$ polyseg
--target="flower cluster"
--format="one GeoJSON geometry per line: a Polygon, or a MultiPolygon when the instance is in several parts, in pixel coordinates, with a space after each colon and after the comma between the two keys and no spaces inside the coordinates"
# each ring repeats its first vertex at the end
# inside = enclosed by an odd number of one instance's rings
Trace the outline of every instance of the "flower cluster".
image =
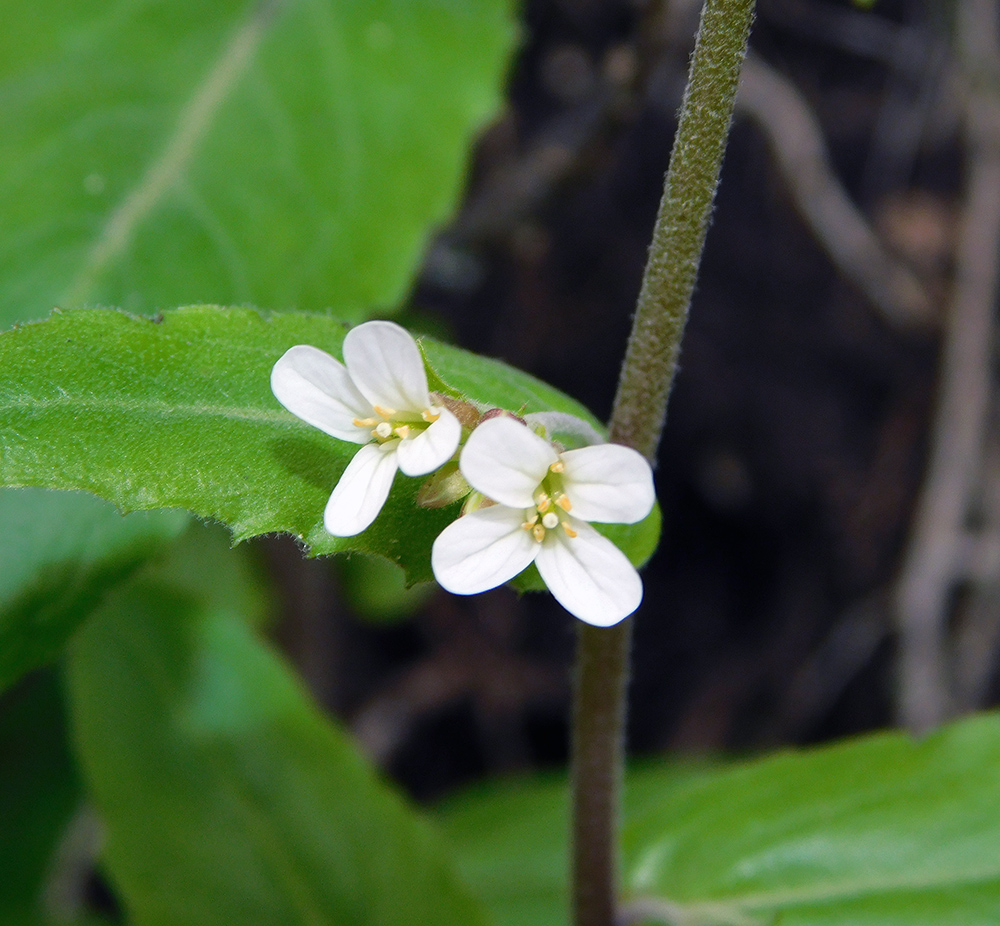
{"type": "Polygon", "coordinates": [[[505,583],[534,563],[547,587],[567,610],[588,623],[608,627],[632,613],[642,600],[642,581],[626,556],[589,523],[637,523],[651,512],[655,500],[651,469],[641,454],[618,444],[595,444],[565,451],[517,417],[502,413],[483,416],[462,445],[463,425],[440,396],[433,402],[420,349],[406,330],[391,322],[375,321],[351,329],[343,343],[344,363],[309,345],[292,347],[276,363],[270,379],[275,396],[291,413],[334,437],[363,445],[338,481],[324,512],[324,525],[331,534],[348,537],[364,530],[375,520],[389,494],[397,469],[409,476],[426,476],[446,465],[456,456],[469,493],[461,517],[444,529],[433,544],[431,563],[436,580],[447,590],[459,595],[477,594],[505,583]]]}

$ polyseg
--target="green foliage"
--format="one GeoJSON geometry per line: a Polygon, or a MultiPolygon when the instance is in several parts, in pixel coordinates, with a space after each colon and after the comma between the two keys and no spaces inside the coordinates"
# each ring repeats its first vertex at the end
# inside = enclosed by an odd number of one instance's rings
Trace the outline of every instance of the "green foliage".
{"type": "MultiPolygon", "coordinates": [[[[917,743],[902,734],[881,734],[839,745],[769,757],[739,766],[658,765],[631,772],[627,780],[625,815],[626,902],[642,901],[643,910],[661,909],[647,922],[679,926],[984,926],[1000,921],[1000,719],[995,713],[960,722],[917,743]]],[[[565,777],[546,780],[496,782],[469,790],[441,806],[441,821],[467,881],[487,904],[499,926],[555,926],[566,923],[568,803],[565,777]]]]}
{"type": "MultiPolygon", "coordinates": [[[[356,319],[372,304],[391,311],[406,290],[432,224],[443,220],[458,194],[470,140],[495,108],[513,34],[508,0],[337,3],[332,0],[285,2],[164,0],[99,3],[92,0],[42,0],[5,6],[0,47],[0,328],[45,316],[51,307],[100,302],[139,309],[207,299],[320,309],[331,306],[356,319]]],[[[49,659],[99,596],[182,527],[178,516],[121,517],[111,506],[70,494],[0,492],[0,690],[25,669],[49,659]]],[[[41,356],[37,360],[57,378],[57,357],[41,356]]]]}
{"type": "Polygon", "coordinates": [[[6,5],[0,43],[0,209],[6,232],[0,244],[0,326],[42,316],[49,307],[104,303],[141,311],[194,301],[244,302],[312,310],[330,307],[358,319],[369,306],[396,306],[405,292],[431,226],[444,219],[458,194],[471,138],[498,105],[500,85],[513,36],[508,0],[406,0],[259,2],[244,0],[100,3],[75,0],[6,5]]]}
{"type": "Polygon", "coordinates": [[[836,746],[776,756],[720,773],[670,794],[625,831],[630,893],[669,901],[674,921],[696,924],[780,924],[784,926],[947,926],[985,926],[1000,920],[1000,717],[990,714],[963,721],[916,743],[903,734],[879,735],[836,746]]]}
{"type": "MultiPolygon", "coordinates": [[[[568,875],[569,797],[567,775],[553,774],[542,777],[499,780],[477,785],[446,801],[438,808],[440,821],[466,881],[487,905],[497,926],[560,926],[568,921],[568,875]]],[[[634,819],[651,805],[704,771],[703,763],[679,762],[670,764],[638,764],[626,773],[624,819],[634,819]]]]}
{"type": "Polygon", "coordinates": [[[56,493],[33,489],[0,491],[0,562],[0,692],[27,671],[55,658],[70,634],[100,598],[106,587],[124,578],[164,544],[178,535],[188,519],[180,512],[135,513],[125,518],[98,499],[82,493],[56,493]]]}
{"type": "Polygon", "coordinates": [[[81,788],[65,741],[62,703],[55,677],[51,674],[37,674],[0,700],[0,873],[0,921],[6,926],[42,926],[44,911],[43,897],[46,879],[60,838],[81,797],[81,788]]]}
{"type": "MultiPolygon", "coordinates": [[[[410,582],[430,579],[429,550],[434,537],[457,515],[457,506],[432,511],[414,506],[421,480],[398,475],[390,499],[374,525],[356,538],[334,538],[323,529],[322,512],[331,490],[358,447],[312,429],[280,407],[269,390],[269,373],[274,362],[292,344],[309,343],[338,354],[346,328],[333,317],[298,313],[263,315],[251,310],[198,305],[145,320],[109,310],[71,311],[0,335],[0,484],[87,489],[126,509],[181,507],[228,525],[238,539],[280,530],[294,534],[316,553],[356,550],[384,556],[403,565],[410,582]]],[[[534,411],[557,410],[594,420],[579,404],[523,372],[427,339],[423,347],[435,368],[448,383],[480,402],[534,411]]],[[[649,547],[649,523],[658,528],[658,513],[645,524],[619,530],[624,551],[640,557],[649,547]]]]}
{"type": "Polygon", "coordinates": [[[257,639],[230,602],[222,580],[219,594],[208,597],[205,582],[187,583],[182,562],[148,572],[103,607],[72,641],[68,675],[76,742],[85,777],[107,829],[105,867],[135,926],[231,926],[235,923],[388,926],[418,923],[470,926],[487,922],[449,867],[436,835],[367,767],[340,730],[317,711],[283,663],[257,639]]]}

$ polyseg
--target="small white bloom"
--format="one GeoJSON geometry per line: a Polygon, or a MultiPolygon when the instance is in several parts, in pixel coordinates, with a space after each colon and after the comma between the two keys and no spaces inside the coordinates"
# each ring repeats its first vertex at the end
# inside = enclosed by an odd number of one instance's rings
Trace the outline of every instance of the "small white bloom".
{"type": "Polygon", "coordinates": [[[318,348],[302,345],[290,348],[276,363],[271,374],[271,388],[278,401],[293,414],[335,438],[364,445],[352,459],[334,490],[324,511],[324,525],[334,536],[352,536],[366,529],[375,519],[388,496],[397,468],[408,476],[423,476],[439,468],[452,457],[459,445],[462,430],[459,421],[449,410],[432,404],[423,360],[416,342],[406,330],[390,321],[370,321],[350,330],[343,342],[344,364],[318,348]]]}
{"type": "Polygon", "coordinates": [[[470,512],[450,525],[437,537],[432,550],[432,567],[439,584],[455,594],[476,594],[505,583],[535,562],[543,580],[559,602],[576,617],[597,626],[611,626],[632,613],[642,601],[642,584],[637,572],[620,549],[586,522],[635,523],[649,515],[655,500],[651,469],[640,453],[620,445],[602,444],[558,453],[550,443],[511,417],[488,419],[471,433],[460,457],[460,468],[469,485],[496,503],[470,512]]]}

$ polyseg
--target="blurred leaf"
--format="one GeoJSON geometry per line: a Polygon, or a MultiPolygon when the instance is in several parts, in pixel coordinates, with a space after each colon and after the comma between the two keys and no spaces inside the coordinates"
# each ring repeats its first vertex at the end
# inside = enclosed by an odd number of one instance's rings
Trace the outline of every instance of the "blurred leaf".
{"type": "Polygon", "coordinates": [[[445,219],[459,192],[471,138],[496,108],[513,36],[508,0],[335,2],[331,0],[217,0],[128,0],[110,5],[92,0],[39,0],[5,6],[0,42],[0,207],[5,233],[0,243],[0,327],[43,315],[49,307],[104,303],[139,310],[194,301],[245,302],[313,310],[331,306],[356,318],[368,307],[397,305],[408,286],[432,225],[445,219]]]}
{"type": "Polygon", "coordinates": [[[56,657],[71,633],[99,601],[106,588],[131,573],[142,562],[179,534],[189,519],[181,512],[136,513],[125,517],[98,499],[81,493],[58,493],[32,489],[0,491],[0,692],[26,672],[56,657]]]}
{"type": "MultiPolygon", "coordinates": [[[[444,802],[438,809],[439,819],[455,855],[461,874],[493,915],[496,926],[568,926],[568,876],[569,796],[567,775],[553,774],[532,778],[500,779],[477,785],[444,802]]],[[[639,764],[627,772],[624,809],[625,820],[634,819],[651,805],[703,772],[704,765],[688,762],[639,764]]]]}
{"type": "Polygon", "coordinates": [[[148,572],[106,606],[73,640],[68,676],[76,739],[83,770],[107,829],[106,868],[136,926],[203,926],[320,924],[474,926],[486,920],[458,883],[432,829],[371,772],[341,731],[317,711],[283,663],[255,637],[227,600],[204,601],[177,581],[169,571],[148,572]]]}
{"type": "MultiPolygon", "coordinates": [[[[87,489],[124,508],[182,507],[230,526],[238,539],[279,530],[295,534],[318,553],[354,550],[382,555],[403,565],[410,583],[431,578],[428,555],[433,538],[457,515],[457,505],[435,510],[417,508],[414,499],[423,480],[397,475],[392,495],[375,525],[357,537],[334,538],[323,529],[322,515],[326,500],[358,446],[328,437],[283,410],[270,392],[269,375],[273,363],[292,344],[309,343],[338,354],[346,328],[333,317],[281,312],[264,317],[252,310],[198,306],[169,312],[155,320],[140,319],[110,310],[76,311],[0,334],[0,484],[87,489]]],[[[530,376],[498,362],[426,339],[423,346],[433,365],[447,381],[480,402],[535,411],[554,409],[595,421],[580,404],[530,376]]],[[[619,530],[624,552],[640,557],[648,551],[649,523],[658,528],[658,512],[644,523],[619,530]]]]}
{"type": "Polygon", "coordinates": [[[0,922],[7,926],[41,923],[44,914],[42,900],[46,881],[56,848],[82,796],[81,789],[68,749],[60,692],[54,674],[35,674],[0,700],[0,922]]]}
{"type": "Polygon", "coordinates": [[[403,620],[412,615],[426,603],[433,590],[433,585],[423,584],[407,587],[404,572],[392,563],[380,558],[365,556],[344,557],[337,565],[341,588],[346,601],[358,616],[375,624],[387,624],[403,620]]]}
{"type": "Polygon", "coordinates": [[[994,714],[967,719],[916,743],[903,734],[878,735],[840,745],[768,758],[735,770],[720,773],[667,796],[626,831],[628,885],[635,894],[668,900],[674,921],[701,924],[780,924],[784,926],[947,926],[984,926],[1000,922],[1000,719],[994,714]]]}
{"type": "MultiPolygon", "coordinates": [[[[209,4],[187,0],[127,0],[111,5],[90,0],[41,0],[4,6],[0,57],[0,328],[45,315],[54,303],[108,302],[135,308],[211,299],[317,309],[332,305],[356,318],[367,305],[394,306],[408,285],[431,225],[445,217],[458,191],[471,137],[498,104],[500,83],[513,36],[508,0],[337,3],[330,0],[223,0],[209,4]]],[[[97,597],[182,526],[182,515],[122,517],[109,506],[80,496],[0,492],[0,690],[27,668],[51,658],[97,597]]],[[[65,372],[54,353],[37,359],[56,379],[65,372]]]]}

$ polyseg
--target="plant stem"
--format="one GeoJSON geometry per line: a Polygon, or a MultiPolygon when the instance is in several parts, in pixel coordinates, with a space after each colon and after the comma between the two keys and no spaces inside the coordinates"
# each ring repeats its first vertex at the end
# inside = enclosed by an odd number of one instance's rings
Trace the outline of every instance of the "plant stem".
{"type": "Polygon", "coordinates": [[[704,7],[668,171],[609,428],[611,441],[632,446],[653,462],[665,419],[667,398],[675,374],[680,345],[700,261],[729,130],[741,66],[753,16],[754,0],[706,0],[704,7]]]}
{"type": "Polygon", "coordinates": [[[610,926],[614,923],[617,898],[618,817],[624,765],[624,732],[632,618],[604,629],[578,621],[576,669],[572,726],[573,870],[574,923],[578,926],[610,926]]]}
{"type": "MultiPolygon", "coordinates": [[[[754,0],[705,0],[679,123],[609,429],[610,440],[633,447],[653,463],[665,420],[666,406],[716,190],[754,9],[754,0]]],[[[578,623],[572,742],[573,860],[573,923],[577,926],[615,926],[618,889],[618,824],[624,762],[624,737],[632,618],[608,629],[578,623]]]]}

